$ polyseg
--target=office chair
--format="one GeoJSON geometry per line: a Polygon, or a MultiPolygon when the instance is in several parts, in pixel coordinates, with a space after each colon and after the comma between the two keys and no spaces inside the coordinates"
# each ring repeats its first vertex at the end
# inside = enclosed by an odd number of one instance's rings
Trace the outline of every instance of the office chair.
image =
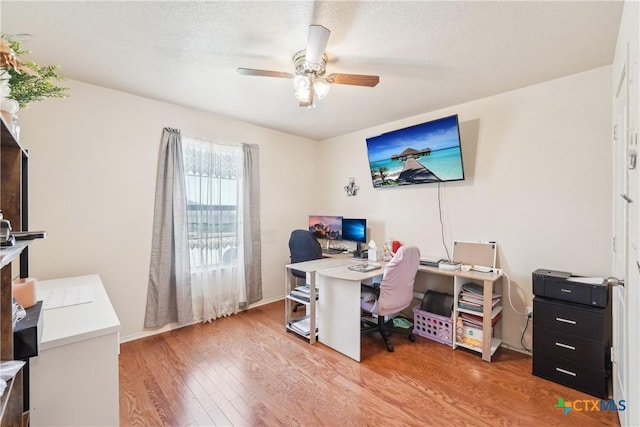
{"type": "Polygon", "coordinates": [[[415,342],[415,336],[410,328],[393,327],[393,319],[385,322],[385,315],[397,313],[409,306],[413,299],[413,287],[419,264],[420,256],[419,248],[402,246],[387,265],[384,270],[382,281],[371,286],[363,285],[363,297],[361,301],[361,309],[365,312],[377,315],[377,323],[361,316],[362,334],[379,332],[385,344],[387,351],[393,352],[394,348],[388,336],[391,332],[407,334],[410,341],[415,342]],[[374,298],[366,298],[367,294],[374,296],[374,298]]]}
{"type": "MultiPolygon", "coordinates": [[[[294,263],[308,261],[323,258],[321,245],[313,234],[313,233],[307,230],[298,229],[293,231],[290,236],[289,243],[290,255],[291,263],[294,263]]],[[[306,273],[298,270],[292,270],[292,275],[297,278],[300,278],[306,282],[306,273]]],[[[304,305],[297,302],[292,309],[295,313],[299,307],[304,305]]]]}

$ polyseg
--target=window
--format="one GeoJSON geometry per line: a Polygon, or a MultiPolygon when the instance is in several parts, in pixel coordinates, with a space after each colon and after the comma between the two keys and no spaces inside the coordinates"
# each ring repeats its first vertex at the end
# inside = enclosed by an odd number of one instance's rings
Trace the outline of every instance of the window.
{"type": "Polygon", "coordinates": [[[156,189],[156,197],[145,327],[158,327],[176,321],[181,325],[194,321],[209,321],[235,313],[262,299],[260,219],[259,146],[254,144],[226,145],[182,136],[178,129],[163,128],[156,189]]]}
{"type": "Polygon", "coordinates": [[[227,266],[237,261],[237,250],[242,239],[241,220],[242,207],[237,203],[241,199],[243,155],[242,147],[217,144],[183,136],[183,151],[184,155],[190,259],[192,268],[214,268],[227,266]]]}

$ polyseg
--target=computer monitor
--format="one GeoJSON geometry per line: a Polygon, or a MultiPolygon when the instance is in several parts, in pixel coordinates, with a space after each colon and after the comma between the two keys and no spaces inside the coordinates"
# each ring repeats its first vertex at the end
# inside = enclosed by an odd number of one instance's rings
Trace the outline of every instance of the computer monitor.
{"type": "Polygon", "coordinates": [[[338,216],[309,215],[309,229],[317,238],[331,240],[342,240],[343,229],[343,216],[338,216]]]}
{"type": "Polygon", "coordinates": [[[356,242],[356,249],[354,255],[361,256],[362,251],[361,246],[362,243],[367,243],[366,228],[366,218],[343,218],[342,223],[342,234],[343,240],[346,240],[356,242]]]}

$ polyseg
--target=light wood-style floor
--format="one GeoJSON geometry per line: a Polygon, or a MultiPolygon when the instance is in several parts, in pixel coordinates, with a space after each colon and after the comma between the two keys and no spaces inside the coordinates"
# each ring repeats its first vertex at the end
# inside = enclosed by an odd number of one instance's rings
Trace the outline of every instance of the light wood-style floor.
{"type": "Polygon", "coordinates": [[[581,426],[619,426],[617,414],[609,411],[596,412],[572,410],[566,415],[556,405],[559,396],[568,401],[596,398],[531,375],[531,357],[505,349],[498,350],[492,363],[482,361],[479,354],[461,349],[454,350],[444,345],[419,337],[415,343],[410,343],[405,336],[394,335],[395,353],[388,353],[377,335],[362,337],[363,361],[358,363],[319,343],[313,346],[284,329],[284,302],[276,302],[206,324],[199,324],[121,345],[120,364],[120,420],[122,426],[293,426],[581,426]]]}

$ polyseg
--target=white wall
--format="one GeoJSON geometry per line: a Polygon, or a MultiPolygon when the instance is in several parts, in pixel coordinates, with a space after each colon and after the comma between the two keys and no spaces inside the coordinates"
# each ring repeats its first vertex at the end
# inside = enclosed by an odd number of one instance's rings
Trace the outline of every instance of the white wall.
{"type": "MultiPolygon", "coordinates": [[[[444,184],[441,191],[445,240],[450,249],[453,240],[493,240],[499,244],[499,265],[511,278],[513,301],[519,311],[531,304],[531,273],[538,268],[556,269],[582,275],[610,276],[611,214],[611,66],[590,71],[334,138],[322,142],[322,164],[332,166],[318,193],[326,196],[323,213],[367,218],[371,237],[379,243],[390,237],[419,247],[424,255],[444,256],[438,212],[438,185],[430,184],[392,189],[373,189],[368,165],[365,137],[452,114],[459,114],[466,181],[444,184]],[[349,177],[355,177],[361,189],[356,197],[347,197],[342,189],[349,177]]],[[[520,338],[526,321],[507,306],[503,319],[503,339],[510,346],[520,347],[520,338]]],[[[423,282],[417,286],[424,289],[427,285],[423,282]]],[[[525,344],[530,347],[529,333],[525,344]]],[[[366,108],[357,114],[366,114],[366,108]]]]}
{"type": "MultiPolygon", "coordinates": [[[[368,217],[371,237],[381,242],[389,236],[420,247],[424,255],[443,255],[438,216],[437,185],[375,190],[371,186],[364,138],[382,132],[455,113],[460,116],[466,181],[444,184],[442,194],[445,240],[496,240],[499,245],[499,264],[511,276],[514,303],[520,311],[531,302],[531,272],[537,268],[558,269],[584,275],[606,275],[610,274],[611,180],[610,126],[611,120],[611,68],[606,67],[323,141],[319,143],[210,114],[73,81],[66,82],[72,89],[70,98],[38,103],[21,112],[22,142],[30,151],[30,229],[46,229],[50,237],[31,246],[31,275],[41,279],[100,273],[122,324],[123,341],[143,335],[156,165],[162,127],[178,127],[187,135],[260,144],[261,150],[263,277],[265,302],[283,296],[283,266],[288,259],[287,240],[292,229],[305,225],[309,213],[368,217]],[[361,189],[356,197],[347,197],[342,187],[354,176],[361,189]],[[323,180],[314,179],[321,164],[323,180]]],[[[525,322],[507,307],[503,323],[503,334],[507,344],[518,347],[525,322]]]]}
{"type": "Polygon", "coordinates": [[[264,301],[282,298],[284,285],[283,266],[288,260],[287,242],[291,229],[297,224],[306,224],[308,214],[317,204],[314,194],[308,192],[310,177],[316,176],[316,161],[309,153],[317,150],[317,142],[289,135],[207,113],[147,99],[74,81],[69,80],[64,83],[71,88],[70,97],[62,100],[54,99],[32,105],[19,113],[22,131],[21,142],[30,152],[30,229],[47,229],[48,238],[31,245],[30,274],[40,280],[96,273],[101,276],[122,325],[121,336],[124,341],[142,335],[146,299],[157,161],[162,127],[180,128],[184,134],[210,139],[260,144],[261,213],[264,301]]]}

